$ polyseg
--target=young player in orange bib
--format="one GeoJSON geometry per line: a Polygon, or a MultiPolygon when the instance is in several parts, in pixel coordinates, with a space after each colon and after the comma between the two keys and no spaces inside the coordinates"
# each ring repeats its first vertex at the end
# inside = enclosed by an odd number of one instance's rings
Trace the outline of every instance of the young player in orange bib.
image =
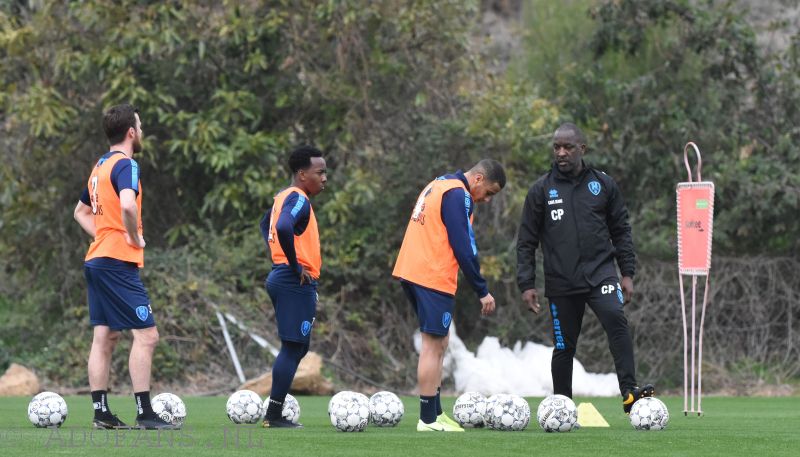
{"type": "Polygon", "coordinates": [[[261,220],[261,231],[271,255],[273,267],[266,281],[266,288],[274,307],[281,347],[272,369],[272,387],[264,427],[269,428],[302,428],[302,425],[293,423],[282,418],[283,403],[293,381],[298,365],[309,349],[311,333],[315,319],[318,298],[317,285],[322,265],[317,221],[309,198],[322,192],[327,181],[325,160],[318,149],[308,146],[302,146],[291,152],[288,165],[294,177],[291,186],[279,192],[275,197],[272,207],[261,220]]]}

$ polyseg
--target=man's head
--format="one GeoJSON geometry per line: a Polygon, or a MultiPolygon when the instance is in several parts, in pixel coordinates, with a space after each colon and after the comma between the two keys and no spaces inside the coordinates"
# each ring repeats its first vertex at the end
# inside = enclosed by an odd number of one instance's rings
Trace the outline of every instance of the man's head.
{"type": "Polygon", "coordinates": [[[291,152],[289,159],[289,166],[293,176],[294,184],[302,189],[311,196],[319,194],[324,188],[327,178],[326,163],[321,151],[309,145],[301,145],[291,152]]]}
{"type": "Polygon", "coordinates": [[[562,173],[576,175],[582,170],[582,160],[587,148],[585,136],[579,127],[572,123],[564,123],[555,131],[553,139],[553,149],[554,159],[559,169],[562,173]]]}
{"type": "Polygon", "coordinates": [[[121,145],[130,142],[131,149],[135,153],[142,151],[142,145],[141,141],[142,135],[141,121],[139,116],[139,112],[137,108],[128,104],[122,104],[111,107],[104,115],[103,124],[105,133],[111,146],[121,145]]]}
{"type": "Polygon", "coordinates": [[[504,188],[506,181],[506,177],[503,166],[497,161],[490,159],[482,159],[465,174],[467,177],[470,187],[470,193],[474,202],[478,203],[485,202],[489,202],[494,195],[498,193],[504,188]]]}

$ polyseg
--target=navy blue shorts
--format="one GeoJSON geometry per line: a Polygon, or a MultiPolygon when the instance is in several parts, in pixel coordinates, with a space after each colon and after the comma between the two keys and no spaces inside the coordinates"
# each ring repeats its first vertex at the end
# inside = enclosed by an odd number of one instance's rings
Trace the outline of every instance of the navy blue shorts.
{"type": "Polygon", "coordinates": [[[315,319],[318,297],[316,280],[309,284],[300,285],[299,278],[287,265],[276,265],[266,280],[266,288],[274,307],[280,339],[300,343],[309,344],[312,329],[315,319]]]}
{"type": "Polygon", "coordinates": [[[106,258],[97,258],[86,262],[84,266],[84,274],[87,282],[90,322],[92,326],[100,325],[107,326],[112,330],[141,329],[156,326],[147,292],[139,276],[139,268],[134,264],[106,258]]]}
{"type": "Polygon", "coordinates": [[[448,336],[454,308],[454,296],[448,294],[423,287],[406,281],[401,280],[401,284],[406,294],[418,317],[420,331],[429,334],[444,336],[448,336]]]}

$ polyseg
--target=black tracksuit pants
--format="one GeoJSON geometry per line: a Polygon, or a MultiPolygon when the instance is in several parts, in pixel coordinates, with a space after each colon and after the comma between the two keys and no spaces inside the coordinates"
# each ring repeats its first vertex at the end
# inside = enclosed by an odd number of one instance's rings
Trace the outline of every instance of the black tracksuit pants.
{"type": "Polygon", "coordinates": [[[636,385],[633,345],[628,323],[623,311],[623,296],[617,278],[610,278],[587,293],[572,295],[548,297],[553,325],[554,348],[551,365],[554,393],[572,397],[572,385],[573,361],[581,329],[586,303],[594,311],[601,323],[608,338],[609,348],[612,353],[621,393],[636,385]]]}

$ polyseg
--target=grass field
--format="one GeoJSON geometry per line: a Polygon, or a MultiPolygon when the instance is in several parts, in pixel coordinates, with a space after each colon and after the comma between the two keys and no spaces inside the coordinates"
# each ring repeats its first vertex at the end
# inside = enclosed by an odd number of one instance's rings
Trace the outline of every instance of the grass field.
{"type": "MultiPolygon", "coordinates": [[[[330,456],[351,456],[362,455],[420,457],[439,455],[450,457],[523,455],[534,456],[651,456],[655,455],[698,456],[800,456],[800,397],[778,398],[744,398],[708,397],[703,400],[705,415],[701,417],[685,417],[682,413],[683,398],[662,397],[672,414],[667,430],[656,432],[638,432],[631,427],[616,398],[576,398],[576,402],[591,401],[610,424],[611,428],[585,428],[565,434],[546,434],[536,425],[535,409],[541,398],[527,398],[535,417],[524,432],[503,432],[481,429],[469,429],[464,433],[416,433],[415,428],[418,415],[418,399],[410,397],[403,398],[407,414],[396,428],[383,429],[370,427],[363,433],[340,433],[331,426],[326,413],[329,397],[300,397],[302,430],[282,430],[232,424],[225,414],[225,397],[184,397],[188,412],[185,430],[164,433],[139,431],[92,431],[90,401],[88,397],[66,397],[69,408],[68,420],[60,429],[36,429],[28,423],[26,416],[28,398],[0,398],[0,456],[75,455],[152,456],[169,455],[216,456],[221,455],[330,456]]],[[[133,399],[128,397],[112,397],[109,404],[122,419],[131,422],[134,414],[133,399]]],[[[444,409],[451,412],[454,398],[443,398],[444,409]]]]}

